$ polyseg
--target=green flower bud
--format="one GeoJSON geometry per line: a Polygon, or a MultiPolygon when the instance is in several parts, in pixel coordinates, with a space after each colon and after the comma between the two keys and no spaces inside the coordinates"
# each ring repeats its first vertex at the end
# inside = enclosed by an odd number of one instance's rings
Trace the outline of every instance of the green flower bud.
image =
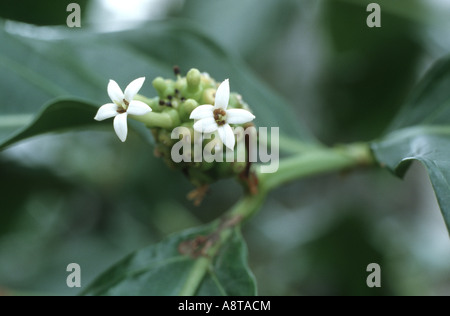
{"type": "Polygon", "coordinates": [[[187,82],[186,78],[180,78],[176,81],[175,86],[175,88],[180,92],[185,92],[187,89],[187,82]]]}
{"type": "Polygon", "coordinates": [[[175,86],[175,82],[174,82],[171,80],[166,80],[166,89],[164,94],[164,98],[168,99],[169,98],[173,98],[175,94],[176,87],[175,86]]]}
{"type": "Polygon", "coordinates": [[[144,102],[144,103],[148,104],[153,111],[159,112],[163,109],[162,108],[159,104],[159,98],[155,98],[151,99],[138,94],[139,95],[136,95],[134,99],[140,101],[144,102]]]}
{"type": "Polygon", "coordinates": [[[215,100],[215,96],[216,90],[215,88],[209,88],[204,91],[202,98],[202,104],[214,104],[215,100]]]}
{"type": "Polygon", "coordinates": [[[166,130],[161,130],[158,135],[157,142],[167,147],[169,147],[173,146],[174,142],[175,141],[171,139],[171,132],[170,132],[166,130]]]}
{"type": "Polygon", "coordinates": [[[192,99],[188,99],[181,104],[179,110],[180,119],[184,122],[188,121],[192,121],[189,117],[192,111],[199,105],[198,102],[192,99]]]}
{"type": "Polygon", "coordinates": [[[186,77],[188,89],[191,92],[195,92],[200,88],[201,76],[200,71],[194,68],[188,72],[186,77]]]}
{"type": "Polygon", "coordinates": [[[158,77],[154,79],[152,83],[153,86],[157,92],[160,98],[164,98],[164,94],[166,90],[167,87],[166,82],[162,77],[158,77]]]}
{"type": "Polygon", "coordinates": [[[242,102],[242,97],[239,95],[235,93],[231,93],[230,96],[229,106],[232,108],[236,108],[240,109],[244,108],[244,106],[242,102]]]}
{"type": "Polygon", "coordinates": [[[163,110],[163,114],[164,113],[168,114],[170,118],[172,123],[172,127],[176,127],[181,125],[181,122],[179,112],[178,113],[177,109],[169,108],[167,108],[163,110]]]}

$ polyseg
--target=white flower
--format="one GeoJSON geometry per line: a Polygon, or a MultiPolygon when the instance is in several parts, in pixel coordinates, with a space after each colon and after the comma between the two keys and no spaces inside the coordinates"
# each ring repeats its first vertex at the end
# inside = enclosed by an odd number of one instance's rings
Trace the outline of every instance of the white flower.
{"type": "Polygon", "coordinates": [[[207,104],[199,106],[193,110],[190,116],[191,119],[197,120],[193,126],[196,131],[204,133],[211,133],[217,131],[221,140],[226,147],[233,149],[235,145],[235,136],[229,124],[241,124],[249,122],[253,120],[256,117],[248,111],[243,109],[231,109],[227,110],[230,94],[229,80],[228,79],[221,83],[216,92],[215,99],[215,106],[207,104]]]}
{"type": "Polygon", "coordinates": [[[113,102],[104,105],[100,107],[94,119],[100,121],[110,118],[115,117],[113,125],[117,135],[122,142],[126,141],[128,131],[127,122],[127,118],[128,114],[140,116],[151,112],[152,110],[148,105],[141,101],[133,100],[134,98],[141,88],[145,80],[145,76],[132,81],[126,88],[124,93],[114,80],[110,80],[107,89],[109,96],[113,102]]]}

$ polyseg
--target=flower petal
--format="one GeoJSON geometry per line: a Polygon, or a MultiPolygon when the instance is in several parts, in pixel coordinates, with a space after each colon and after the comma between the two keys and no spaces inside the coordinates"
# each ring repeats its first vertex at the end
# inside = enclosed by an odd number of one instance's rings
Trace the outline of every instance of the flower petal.
{"type": "Polygon", "coordinates": [[[127,113],[133,115],[138,115],[138,116],[146,114],[152,111],[152,109],[145,103],[140,101],[134,100],[135,101],[131,101],[127,110],[127,113]]]}
{"type": "Polygon", "coordinates": [[[108,94],[112,101],[117,104],[121,104],[123,103],[124,95],[121,89],[118,84],[114,80],[110,80],[107,88],[108,94]]]}
{"type": "Polygon", "coordinates": [[[126,88],[125,90],[124,97],[128,102],[131,102],[142,87],[144,83],[145,79],[145,77],[141,77],[141,78],[136,79],[129,84],[126,88]]]}
{"type": "Polygon", "coordinates": [[[225,125],[219,127],[218,129],[218,133],[220,138],[224,144],[224,145],[230,149],[234,149],[235,143],[235,136],[233,131],[229,124],[225,124],[225,125]]]}
{"type": "Polygon", "coordinates": [[[241,124],[246,123],[251,121],[256,118],[253,114],[246,110],[242,109],[230,109],[226,111],[227,113],[227,123],[234,124],[241,124]]]}
{"type": "Polygon", "coordinates": [[[218,126],[216,122],[213,117],[209,117],[211,118],[205,118],[200,120],[195,123],[193,127],[196,131],[205,133],[209,133],[213,132],[217,130],[218,126]]]}
{"type": "Polygon", "coordinates": [[[210,117],[213,117],[213,111],[214,107],[211,105],[200,105],[193,110],[190,115],[190,119],[202,119],[210,117]]]}
{"type": "Polygon", "coordinates": [[[98,121],[100,121],[113,117],[117,116],[118,114],[117,109],[118,111],[118,107],[117,105],[112,103],[108,103],[100,107],[94,119],[98,121]]]}
{"type": "Polygon", "coordinates": [[[123,113],[118,115],[117,115],[114,120],[114,128],[117,135],[122,142],[125,142],[127,135],[128,130],[127,127],[127,113],[123,113]]]}
{"type": "Polygon", "coordinates": [[[228,105],[230,96],[230,91],[229,80],[227,79],[221,83],[216,92],[215,99],[215,108],[221,108],[226,109],[228,105]]]}

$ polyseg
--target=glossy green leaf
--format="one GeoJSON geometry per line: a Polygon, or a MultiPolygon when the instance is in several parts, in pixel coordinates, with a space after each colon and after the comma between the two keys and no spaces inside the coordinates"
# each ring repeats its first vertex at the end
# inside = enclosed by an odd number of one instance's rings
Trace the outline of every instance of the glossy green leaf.
{"type": "Polygon", "coordinates": [[[445,125],[450,124],[450,56],[447,56],[436,63],[425,76],[417,87],[413,90],[410,98],[394,121],[390,128],[391,132],[406,127],[420,125],[445,125]]]}
{"type": "Polygon", "coordinates": [[[446,223],[450,231],[450,88],[450,56],[436,63],[414,91],[409,101],[394,122],[389,133],[380,140],[373,142],[372,146],[375,156],[380,163],[401,176],[406,172],[412,160],[418,160],[425,166],[428,172],[446,223]]]}
{"type": "Polygon", "coordinates": [[[135,252],[125,258],[106,271],[83,291],[82,295],[122,295],[174,295],[185,294],[187,288],[193,291],[189,294],[202,295],[231,295],[235,296],[256,295],[256,287],[254,278],[247,264],[247,251],[246,246],[238,230],[234,230],[231,236],[214,257],[209,259],[204,256],[192,256],[180,253],[183,243],[193,240],[199,236],[206,236],[212,232],[212,226],[208,226],[189,230],[173,235],[159,243],[135,252]],[[199,260],[206,260],[207,265],[198,265],[199,260]],[[198,275],[204,275],[197,279],[198,275]]]}
{"type": "MultiPolygon", "coordinates": [[[[109,101],[106,88],[109,79],[114,79],[123,87],[137,77],[146,76],[148,81],[140,92],[149,97],[157,95],[151,86],[151,79],[157,76],[172,77],[172,65],[179,65],[184,72],[193,67],[206,71],[218,80],[230,78],[232,90],[241,93],[254,111],[257,118],[256,123],[260,126],[279,126],[282,133],[311,142],[312,138],[295,116],[289,105],[254,76],[248,68],[238,59],[229,54],[195,27],[186,23],[173,21],[150,23],[141,29],[118,33],[98,34],[87,31],[75,33],[63,30],[55,30],[55,37],[59,40],[42,40],[19,36],[0,30],[0,92],[2,96],[0,122],[3,122],[7,133],[12,133],[23,127],[14,120],[34,117],[40,110],[41,106],[56,98],[81,98],[99,106],[109,101]]],[[[64,127],[64,116],[61,116],[61,127],[64,127]]],[[[72,127],[68,121],[68,127],[72,127]]]]}
{"type": "Polygon", "coordinates": [[[98,109],[95,105],[75,100],[63,100],[52,102],[45,106],[39,114],[33,120],[31,115],[24,114],[15,116],[0,116],[0,150],[7,147],[12,144],[18,142],[27,138],[46,133],[83,128],[96,123],[93,119],[98,109]],[[23,128],[15,133],[11,131],[18,128],[23,128]]]}

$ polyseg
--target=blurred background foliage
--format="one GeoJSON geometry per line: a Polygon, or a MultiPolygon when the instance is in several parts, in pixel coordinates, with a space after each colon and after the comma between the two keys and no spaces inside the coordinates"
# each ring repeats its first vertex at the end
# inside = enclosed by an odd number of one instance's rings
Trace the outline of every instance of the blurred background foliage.
{"type": "MultiPolygon", "coordinates": [[[[298,116],[321,141],[329,143],[374,139],[384,131],[414,85],[432,62],[450,51],[448,32],[450,7],[446,1],[377,1],[382,7],[382,28],[371,29],[366,26],[366,5],[373,1],[341,0],[252,0],[126,1],[98,1],[77,1],[82,7],[82,28],[73,34],[89,30],[104,32],[126,28],[145,27],[145,21],[152,19],[168,20],[185,19],[199,26],[205,33],[238,58],[244,59],[257,75],[291,103],[298,116]]],[[[98,130],[42,136],[22,143],[0,153],[0,289],[4,293],[73,295],[79,292],[66,286],[66,266],[73,261],[81,265],[83,286],[117,260],[132,251],[158,241],[168,234],[212,220],[229,208],[242,195],[239,186],[231,181],[216,183],[200,208],[194,208],[185,196],[192,188],[182,175],[168,169],[153,154],[153,149],[136,135],[131,135],[125,145],[118,142],[112,131],[98,130]]],[[[250,265],[257,277],[260,295],[365,295],[450,294],[450,241],[426,174],[421,165],[414,165],[403,182],[384,171],[363,170],[354,173],[323,176],[289,185],[274,192],[260,213],[245,226],[244,233],[249,247],[250,265]],[[374,261],[382,267],[382,288],[369,290],[366,285],[366,266],[374,261]]],[[[46,26],[38,29],[40,34],[47,32],[49,25],[64,24],[67,16],[64,1],[28,1],[22,2],[2,1],[0,12],[5,29],[18,33],[31,28],[11,20],[46,26]]]]}
{"type": "MultiPolygon", "coordinates": [[[[49,25],[61,25],[66,24],[67,15],[61,12],[65,12],[69,4],[74,2],[70,0],[48,0],[42,1],[22,0],[19,5],[15,0],[5,0],[0,3],[0,15],[2,18],[29,23],[42,26],[49,25]]],[[[84,8],[89,4],[89,0],[79,0],[75,2],[84,8]]]]}

